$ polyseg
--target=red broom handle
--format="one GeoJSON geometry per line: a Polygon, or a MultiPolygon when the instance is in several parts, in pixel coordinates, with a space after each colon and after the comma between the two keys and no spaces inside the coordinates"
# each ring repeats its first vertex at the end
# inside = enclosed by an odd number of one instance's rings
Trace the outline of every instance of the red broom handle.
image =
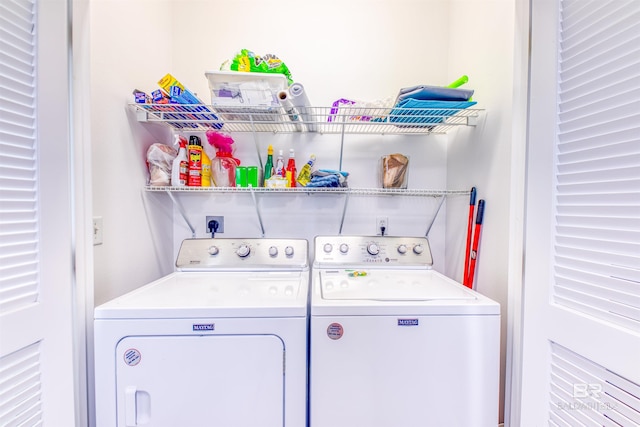
{"type": "Polygon", "coordinates": [[[470,263],[468,278],[466,284],[469,288],[473,288],[473,284],[474,280],[476,264],[478,256],[479,243],[483,218],[485,202],[484,200],[479,200],[475,226],[473,244],[470,257],[471,258],[470,263]]]}
{"type": "Polygon", "coordinates": [[[466,249],[464,265],[463,276],[463,284],[467,286],[467,278],[469,269],[472,238],[472,230],[474,211],[475,206],[476,202],[476,187],[471,188],[470,196],[469,211],[467,231],[466,249]]]}

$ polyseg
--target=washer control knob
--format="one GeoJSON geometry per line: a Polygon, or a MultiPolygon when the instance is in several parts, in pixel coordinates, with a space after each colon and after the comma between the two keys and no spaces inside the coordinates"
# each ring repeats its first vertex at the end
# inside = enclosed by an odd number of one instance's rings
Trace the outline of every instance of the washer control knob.
{"type": "Polygon", "coordinates": [[[424,252],[424,248],[422,244],[418,244],[414,246],[413,251],[415,254],[419,255],[423,253],[424,252]]]}
{"type": "Polygon", "coordinates": [[[333,247],[330,243],[326,243],[323,248],[324,252],[326,253],[330,253],[332,251],[333,247]]]}
{"type": "Polygon", "coordinates": [[[397,250],[399,254],[406,254],[407,250],[407,246],[403,244],[402,244],[398,246],[397,250]]]}
{"type": "Polygon", "coordinates": [[[371,255],[378,255],[380,251],[379,246],[375,243],[369,243],[367,247],[367,252],[371,255]]]}
{"type": "Polygon", "coordinates": [[[291,246],[286,246],[285,249],[285,255],[288,257],[290,257],[294,255],[294,248],[291,246]]]}
{"type": "Polygon", "coordinates": [[[237,255],[242,258],[247,257],[250,253],[250,248],[248,245],[244,244],[240,246],[239,246],[236,252],[237,255]]]}
{"type": "Polygon", "coordinates": [[[210,246],[208,249],[208,253],[213,256],[217,255],[219,252],[219,248],[216,246],[210,246]]]}
{"type": "Polygon", "coordinates": [[[349,248],[348,244],[344,243],[342,244],[341,244],[339,249],[341,253],[345,254],[348,253],[349,249],[349,248]]]}
{"type": "Polygon", "coordinates": [[[278,254],[278,250],[276,246],[271,246],[268,251],[269,255],[272,257],[276,257],[278,254]]]}

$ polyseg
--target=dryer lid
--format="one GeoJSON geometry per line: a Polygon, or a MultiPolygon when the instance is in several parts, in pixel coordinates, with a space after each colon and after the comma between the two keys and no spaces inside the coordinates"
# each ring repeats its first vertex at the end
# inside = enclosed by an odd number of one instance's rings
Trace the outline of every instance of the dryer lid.
{"type": "Polygon", "coordinates": [[[444,300],[467,301],[478,299],[472,291],[431,270],[397,270],[363,269],[359,270],[347,269],[330,269],[320,271],[321,289],[322,299],[326,300],[375,301],[425,301],[444,300]]]}
{"type": "Polygon", "coordinates": [[[308,272],[302,270],[296,272],[222,272],[218,273],[196,272],[176,272],[112,300],[96,308],[95,318],[180,318],[203,317],[273,317],[306,316],[308,281],[308,272]]]}

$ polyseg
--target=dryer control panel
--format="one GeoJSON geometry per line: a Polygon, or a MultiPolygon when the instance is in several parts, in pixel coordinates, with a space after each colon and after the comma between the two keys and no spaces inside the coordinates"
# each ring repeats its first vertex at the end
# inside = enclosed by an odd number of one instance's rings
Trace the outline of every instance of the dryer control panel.
{"type": "Polygon", "coordinates": [[[328,266],[348,265],[352,266],[365,265],[386,267],[393,266],[427,268],[432,266],[433,261],[428,239],[424,237],[369,236],[341,236],[316,236],[315,241],[315,258],[314,265],[321,267],[328,266]]]}
{"type": "Polygon", "coordinates": [[[205,238],[203,239],[185,239],[182,243],[176,262],[176,266],[180,271],[215,270],[225,269],[230,270],[270,270],[274,269],[301,270],[308,268],[308,242],[303,239],[279,239],[257,238],[238,239],[230,238],[205,238]]]}

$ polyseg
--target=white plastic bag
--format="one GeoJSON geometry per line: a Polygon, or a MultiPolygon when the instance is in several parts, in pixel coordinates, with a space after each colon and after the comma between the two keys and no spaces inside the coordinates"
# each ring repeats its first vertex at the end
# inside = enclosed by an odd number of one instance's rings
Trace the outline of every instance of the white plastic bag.
{"type": "Polygon", "coordinates": [[[177,151],[172,147],[164,144],[154,143],[149,148],[147,151],[147,163],[150,176],[149,181],[149,185],[154,186],[170,186],[172,164],[173,160],[177,155],[177,151]]]}

